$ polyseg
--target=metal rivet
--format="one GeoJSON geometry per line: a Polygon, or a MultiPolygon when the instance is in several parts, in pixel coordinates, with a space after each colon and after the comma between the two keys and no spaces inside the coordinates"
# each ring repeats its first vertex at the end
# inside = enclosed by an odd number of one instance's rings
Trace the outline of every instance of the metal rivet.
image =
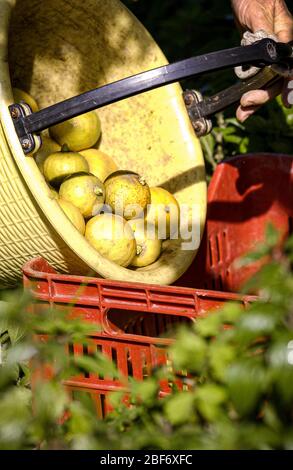
{"type": "Polygon", "coordinates": [[[31,145],[30,140],[28,139],[23,139],[23,141],[21,143],[23,149],[29,149],[31,145]]]}
{"type": "Polygon", "coordinates": [[[186,94],[184,97],[184,99],[185,105],[190,106],[193,101],[193,96],[190,94],[186,94]]]}
{"type": "Polygon", "coordinates": [[[15,119],[19,118],[20,114],[19,109],[15,107],[14,106],[11,110],[11,116],[14,120],[15,119]]]}
{"type": "Polygon", "coordinates": [[[270,58],[275,59],[277,55],[277,53],[275,45],[273,43],[269,42],[267,45],[267,51],[270,57],[270,58]]]}

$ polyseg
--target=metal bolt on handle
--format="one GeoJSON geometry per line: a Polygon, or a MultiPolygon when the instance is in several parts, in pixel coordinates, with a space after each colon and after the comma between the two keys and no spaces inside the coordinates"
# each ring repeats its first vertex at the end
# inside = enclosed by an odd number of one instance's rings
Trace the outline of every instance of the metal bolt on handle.
{"type": "Polygon", "coordinates": [[[188,78],[197,76],[205,73],[229,68],[239,65],[256,65],[260,67],[277,63],[292,61],[293,68],[293,48],[288,44],[278,43],[270,39],[263,39],[251,45],[236,47],[194,57],[147,71],[103,86],[30,114],[23,112],[23,104],[13,104],[9,108],[14,124],[16,132],[26,154],[36,151],[36,139],[34,135],[45,129],[79,115],[101,107],[150,90],[188,78]],[[31,143],[27,147],[26,138],[31,143]]]}

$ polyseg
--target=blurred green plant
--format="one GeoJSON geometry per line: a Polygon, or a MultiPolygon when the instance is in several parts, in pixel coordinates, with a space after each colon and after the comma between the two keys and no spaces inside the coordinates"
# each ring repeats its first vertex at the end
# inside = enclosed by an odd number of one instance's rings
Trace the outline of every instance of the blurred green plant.
{"type": "MultiPolygon", "coordinates": [[[[272,261],[248,282],[246,289],[260,292],[260,300],[253,303],[244,312],[239,304],[227,304],[225,308],[197,321],[192,329],[183,327],[178,331],[175,342],[170,351],[175,370],[187,371],[188,391],[181,392],[175,391],[166,399],[156,400],[156,390],[152,390],[153,400],[141,401],[140,390],[132,392],[135,408],[131,411],[118,405],[120,400],[116,397],[116,415],[121,427],[119,431],[114,418],[110,422],[112,437],[114,424],[117,440],[122,428],[127,433],[127,438],[122,434],[118,447],[126,449],[131,442],[131,448],[172,449],[293,449],[293,276],[291,270],[293,239],[289,240],[285,247],[286,256],[277,246],[278,234],[270,225],[267,230],[267,242],[243,259],[241,263],[248,263],[270,255],[272,261]]],[[[149,380],[154,384],[155,378],[149,380]]]]}
{"type": "Polygon", "coordinates": [[[68,313],[54,310],[39,311],[37,315],[28,312],[28,308],[33,302],[26,292],[11,291],[3,294],[0,304],[0,348],[1,353],[0,378],[0,449],[18,449],[39,447],[53,449],[68,448],[72,432],[74,437],[91,429],[90,425],[91,421],[96,422],[94,402],[87,400],[85,407],[71,400],[62,383],[67,378],[86,373],[97,373],[115,377],[119,375],[113,365],[105,356],[98,352],[85,355],[65,355],[65,348],[70,344],[79,344],[85,347],[90,344],[90,336],[94,327],[78,318],[68,318],[68,313]],[[44,375],[36,375],[32,382],[30,375],[30,370],[44,371],[44,375]],[[35,340],[37,334],[41,334],[46,341],[35,340]],[[68,422],[63,423],[66,414],[70,415],[68,422]],[[33,382],[33,395],[29,383],[33,382]]]}
{"type": "Polygon", "coordinates": [[[247,263],[270,256],[271,260],[248,283],[247,290],[260,291],[260,299],[244,309],[239,303],[232,303],[187,327],[180,327],[168,352],[173,366],[159,367],[143,382],[130,381],[127,405],[125,405],[125,392],[114,392],[111,399],[114,411],[104,420],[97,419],[94,404],[87,394],[82,392],[72,401],[62,386],[62,380],[81,373],[95,373],[120,377],[112,363],[99,353],[85,357],[64,355],[64,346],[69,343],[90,344],[92,325],[75,318],[70,319],[58,311],[41,311],[36,315],[28,314],[27,307],[32,301],[27,294],[6,294],[0,304],[1,343],[0,392],[0,449],[42,448],[46,449],[293,449],[293,277],[291,266],[293,259],[293,237],[288,240],[283,251],[277,246],[278,234],[270,225],[267,231],[267,241],[240,262],[247,263]],[[53,375],[48,382],[40,377],[34,383],[32,401],[27,364],[30,360],[44,371],[48,363],[53,364],[53,375]],[[168,380],[172,387],[172,394],[158,400],[161,379],[168,380]],[[35,341],[35,333],[47,334],[47,341],[35,341]],[[177,389],[178,378],[183,382],[183,392],[177,389]]]}

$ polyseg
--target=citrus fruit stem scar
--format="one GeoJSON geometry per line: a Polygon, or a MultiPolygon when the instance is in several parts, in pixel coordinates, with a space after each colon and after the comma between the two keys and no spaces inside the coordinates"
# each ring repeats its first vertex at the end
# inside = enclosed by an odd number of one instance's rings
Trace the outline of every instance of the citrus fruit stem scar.
{"type": "Polygon", "coordinates": [[[94,189],[94,193],[98,196],[102,195],[103,194],[103,190],[99,187],[95,187],[94,189]]]}
{"type": "Polygon", "coordinates": [[[140,177],[139,177],[138,181],[140,184],[144,186],[145,184],[146,186],[146,181],[144,177],[142,176],[140,177]]]}
{"type": "Polygon", "coordinates": [[[61,152],[65,152],[63,153],[67,152],[70,152],[70,150],[67,144],[65,143],[64,143],[61,148],[61,152]]]}

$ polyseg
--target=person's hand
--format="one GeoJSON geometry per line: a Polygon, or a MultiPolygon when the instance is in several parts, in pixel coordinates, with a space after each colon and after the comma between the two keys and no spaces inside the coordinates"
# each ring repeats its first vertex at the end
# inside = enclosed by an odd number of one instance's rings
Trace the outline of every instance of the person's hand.
{"type": "MultiPolygon", "coordinates": [[[[231,0],[236,20],[242,31],[248,30],[254,33],[259,30],[264,30],[270,34],[274,34],[280,42],[288,42],[293,40],[293,19],[286,5],[285,0],[231,0]]],[[[255,90],[245,93],[242,97],[236,113],[238,120],[242,122],[257,110],[260,106],[281,93],[284,104],[288,107],[290,106],[288,99],[290,92],[293,93],[289,86],[289,81],[292,85],[292,79],[284,79],[284,81],[266,90],[255,90]]]]}

